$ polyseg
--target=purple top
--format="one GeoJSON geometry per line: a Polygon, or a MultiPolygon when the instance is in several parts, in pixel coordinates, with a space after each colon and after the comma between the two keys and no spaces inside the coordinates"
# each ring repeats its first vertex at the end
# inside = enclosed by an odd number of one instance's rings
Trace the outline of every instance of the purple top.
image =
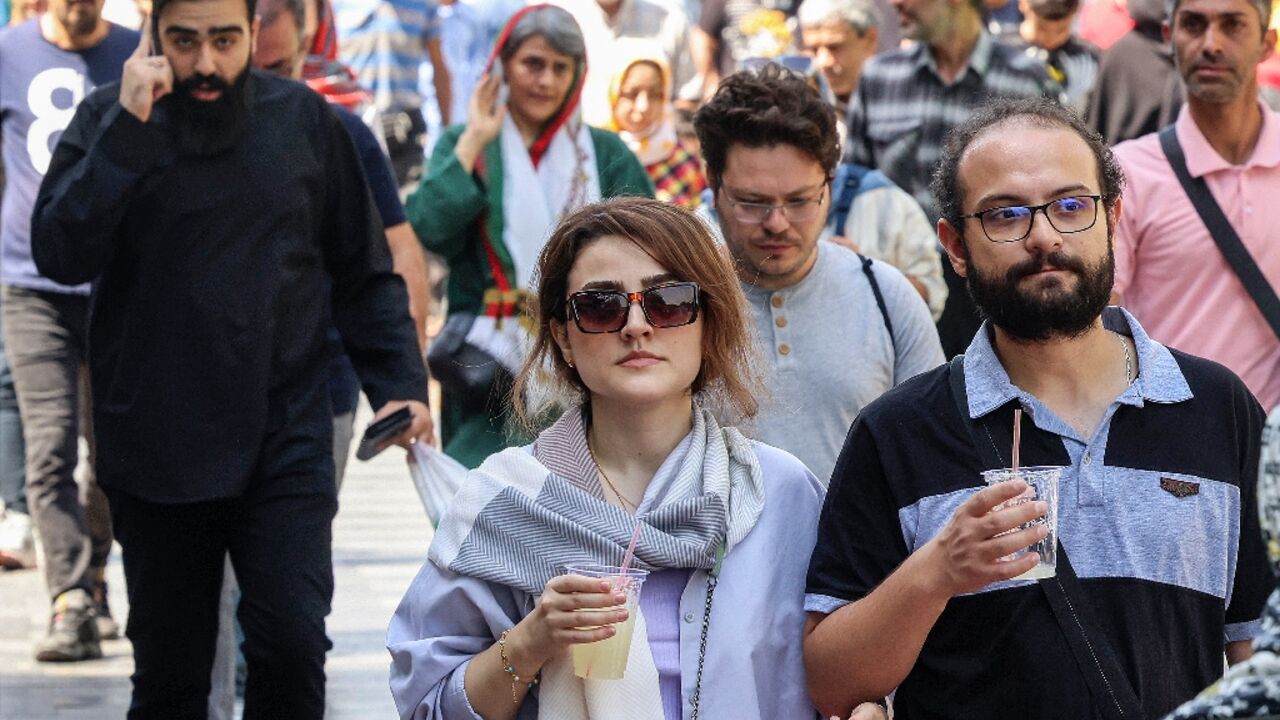
{"type": "Polygon", "coordinates": [[[664,715],[666,720],[682,720],[682,699],[680,665],[680,601],[690,575],[689,569],[665,569],[649,574],[642,587],[640,597],[640,606],[646,621],[649,645],[658,674],[664,715]]]}

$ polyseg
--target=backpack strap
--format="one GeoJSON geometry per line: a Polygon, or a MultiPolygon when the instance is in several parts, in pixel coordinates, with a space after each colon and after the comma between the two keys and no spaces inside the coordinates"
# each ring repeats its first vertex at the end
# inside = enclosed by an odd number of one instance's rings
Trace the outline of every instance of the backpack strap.
{"type": "Polygon", "coordinates": [[[887,330],[896,356],[897,346],[892,323],[882,291],[872,269],[873,263],[872,259],[859,254],[863,271],[868,281],[874,296],[884,324],[887,330]]]}
{"type": "Polygon", "coordinates": [[[859,192],[864,177],[871,169],[866,166],[854,163],[843,163],[838,166],[832,185],[834,195],[828,219],[834,222],[833,233],[836,237],[844,235],[848,214],[854,199],[859,192]]]}

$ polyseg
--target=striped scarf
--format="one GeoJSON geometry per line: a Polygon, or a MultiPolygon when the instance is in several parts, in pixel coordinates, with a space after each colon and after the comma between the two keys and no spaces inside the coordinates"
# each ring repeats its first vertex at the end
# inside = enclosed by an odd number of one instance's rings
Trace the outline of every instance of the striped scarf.
{"type": "Polygon", "coordinates": [[[581,410],[574,408],[538,437],[533,453],[514,447],[493,455],[469,475],[444,516],[429,551],[429,559],[441,568],[538,595],[549,580],[571,564],[619,565],[637,522],[643,526],[635,551],[635,567],[651,570],[664,568],[709,569],[714,565],[716,548],[724,541],[728,552],[750,532],[764,507],[763,481],[752,443],[734,428],[722,428],[708,410],[695,406],[690,444],[676,471],[649,490],[645,512],[635,517],[604,501],[599,477],[587,445],[585,424],[581,410]]]}

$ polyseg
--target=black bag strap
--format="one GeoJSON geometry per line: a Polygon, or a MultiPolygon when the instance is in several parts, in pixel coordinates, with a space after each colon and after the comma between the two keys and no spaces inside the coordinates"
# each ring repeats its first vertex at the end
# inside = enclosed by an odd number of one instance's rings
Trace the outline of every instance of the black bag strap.
{"type": "Polygon", "coordinates": [[[1188,171],[1184,153],[1177,138],[1174,126],[1170,125],[1159,131],[1159,138],[1162,149],[1182,187],[1224,257],[1278,338],[1280,338],[1280,299],[1261,271],[1209,190],[1203,178],[1193,178],[1188,171]]]}
{"type": "Polygon", "coordinates": [[[869,283],[885,326],[887,330],[896,356],[897,347],[891,318],[881,289],[872,269],[873,262],[871,258],[859,255],[864,273],[869,283]]]}
{"type": "MultiPolygon", "coordinates": [[[[1096,707],[1105,720],[1142,720],[1146,717],[1135,692],[1120,666],[1111,644],[1093,616],[1090,604],[1059,539],[1055,577],[1041,579],[1038,583],[1046,595],[1052,611],[1091,693],[1096,707]]],[[[985,469],[1006,467],[998,447],[1009,447],[1012,441],[1012,429],[1001,426],[994,432],[984,423],[970,417],[964,374],[964,355],[958,355],[949,363],[950,385],[957,409],[985,469]]]]}

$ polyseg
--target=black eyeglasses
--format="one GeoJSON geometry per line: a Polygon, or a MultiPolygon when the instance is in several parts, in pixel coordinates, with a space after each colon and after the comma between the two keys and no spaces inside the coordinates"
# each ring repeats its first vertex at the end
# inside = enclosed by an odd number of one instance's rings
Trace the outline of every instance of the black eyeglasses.
{"type": "Polygon", "coordinates": [[[1036,213],[1042,211],[1052,227],[1060,233],[1075,233],[1090,229],[1096,223],[1098,206],[1102,195],[1080,195],[1062,198],[1039,205],[1011,206],[992,208],[964,216],[960,219],[978,218],[985,233],[990,241],[998,243],[1009,243],[1023,240],[1030,234],[1036,213]]]}
{"type": "Polygon", "coordinates": [[[695,282],[679,282],[660,285],[629,293],[613,290],[586,290],[572,293],[566,302],[578,327],[583,333],[611,333],[621,331],[626,325],[631,304],[638,302],[648,323],[656,328],[670,328],[683,326],[695,322],[698,314],[700,289],[695,282]]]}

